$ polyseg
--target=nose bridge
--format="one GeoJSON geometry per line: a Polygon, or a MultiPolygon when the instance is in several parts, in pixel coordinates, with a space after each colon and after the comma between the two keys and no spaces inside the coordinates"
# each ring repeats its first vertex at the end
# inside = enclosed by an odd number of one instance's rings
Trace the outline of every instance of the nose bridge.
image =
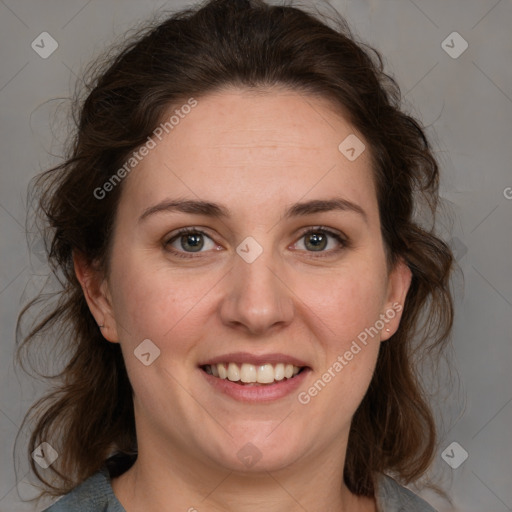
{"type": "Polygon", "coordinates": [[[228,287],[221,309],[222,320],[226,323],[240,325],[252,333],[261,333],[277,324],[285,325],[289,323],[293,316],[293,306],[291,294],[279,276],[280,265],[278,259],[274,257],[274,253],[270,248],[262,251],[253,261],[245,256],[243,250],[247,254],[255,250],[252,240],[241,243],[238,249],[239,253],[235,257],[228,282],[228,287]]]}

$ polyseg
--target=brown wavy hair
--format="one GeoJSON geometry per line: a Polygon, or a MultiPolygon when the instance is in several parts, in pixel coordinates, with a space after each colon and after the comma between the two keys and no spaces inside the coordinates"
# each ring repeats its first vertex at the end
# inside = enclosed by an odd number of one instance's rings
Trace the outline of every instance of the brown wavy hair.
{"type": "Polygon", "coordinates": [[[383,60],[377,51],[357,41],[341,16],[327,17],[291,6],[270,6],[262,0],[210,0],[198,7],[175,13],[153,22],[94,63],[87,73],[87,82],[74,101],[75,127],[64,162],[38,176],[33,184],[39,213],[43,220],[48,259],[61,287],[49,309],[21,335],[23,320],[42,297],[34,299],[20,314],[17,327],[18,359],[23,364],[27,349],[34,353],[36,339],[40,344],[37,351],[53,346],[65,358],[64,369],[51,377],[55,385],[28,412],[23,425],[32,424],[29,454],[43,441],[51,443],[60,457],[43,473],[30,457],[31,466],[47,494],[64,494],[104,466],[116,477],[134,462],[137,452],[132,393],[119,345],[105,342],[89,310],[74,271],[72,255],[76,250],[107,273],[112,226],[123,183],[98,200],[93,191],[110,179],[159,124],[169,107],[228,86],[251,88],[277,86],[330,99],[368,142],[377,191],[383,239],[391,266],[402,257],[413,273],[399,329],[381,348],[371,384],[352,421],[343,477],[348,488],[357,495],[374,496],[374,472],[389,472],[406,484],[423,475],[431,464],[436,448],[436,425],[417,366],[425,354],[437,359],[448,342],[454,316],[449,281],[452,264],[451,249],[434,233],[433,222],[438,206],[439,169],[430,144],[419,122],[403,111],[399,86],[383,69],[383,60]],[[430,214],[428,226],[416,219],[419,207],[430,214]]]}

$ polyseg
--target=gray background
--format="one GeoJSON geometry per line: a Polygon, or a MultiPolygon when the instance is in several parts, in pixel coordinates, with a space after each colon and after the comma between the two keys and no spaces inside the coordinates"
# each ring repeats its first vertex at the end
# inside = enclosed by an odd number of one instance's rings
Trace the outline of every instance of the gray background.
{"type": "MultiPolygon", "coordinates": [[[[453,500],[453,507],[439,500],[431,491],[421,493],[442,511],[497,512],[512,510],[512,378],[511,374],[512,290],[511,268],[512,240],[512,152],[511,135],[512,113],[512,0],[364,0],[350,1],[334,0],[330,3],[346,16],[357,35],[384,53],[388,71],[395,76],[402,87],[406,108],[428,126],[443,172],[442,195],[453,214],[453,222],[441,224],[441,233],[453,245],[465,280],[455,279],[457,313],[453,345],[453,360],[459,375],[437,402],[443,420],[441,445],[432,473],[453,500]],[[468,42],[469,48],[457,58],[450,57],[440,44],[455,30],[468,42]],[[440,455],[455,440],[470,456],[456,469],[452,469],[440,455]]],[[[12,449],[15,436],[26,409],[43,390],[45,385],[16,372],[13,365],[15,320],[20,307],[43,280],[46,270],[37,247],[29,259],[24,230],[26,188],[31,177],[54,161],[62,138],[53,126],[59,101],[47,101],[67,97],[84,65],[133,24],[150,17],[159,7],[178,8],[189,2],[90,0],[46,0],[0,0],[0,147],[1,151],[0,224],[1,233],[0,302],[1,313],[0,438],[0,512],[42,510],[19,500],[32,495],[27,463],[21,460],[19,475],[14,474],[12,449]],[[41,32],[48,31],[60,46],[48,59],[42,59],[30,46],[41,32]]],[[[448,452],[453,462],[464,453],[458,448],[448,452]]],[[[460,43],[449,39],[446,43],[458,50],[460,43]]]]}

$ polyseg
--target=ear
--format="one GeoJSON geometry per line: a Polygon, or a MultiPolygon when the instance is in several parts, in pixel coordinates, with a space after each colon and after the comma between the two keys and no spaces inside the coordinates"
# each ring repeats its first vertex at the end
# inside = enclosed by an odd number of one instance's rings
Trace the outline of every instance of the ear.
{"type": "Polygon", "coordinates": [[[83,254],[77,251],[73,251],[73,259],[75,274],[82,288],[83,293],[89,308],[98,325],[104,338],[112,342],[118,342],[118,335],[112,307],[111,297],[107,280],[101,271],[97,269],[87,260],[83,254]]]}
{"type": "Polygon", "coordinates": [[[395,265],[389,275],[387,297],[381,317],[386,324],[384,328],[381,332],[381,342],[389,339],[398,329],[405,301],[412,279],[412,273],[410,269],[401,257],[395,265]]]}

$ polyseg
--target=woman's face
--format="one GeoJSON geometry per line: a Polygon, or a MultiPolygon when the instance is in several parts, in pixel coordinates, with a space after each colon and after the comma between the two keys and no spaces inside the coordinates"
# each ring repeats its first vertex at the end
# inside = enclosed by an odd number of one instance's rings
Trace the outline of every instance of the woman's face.
{"type": "Polygon", "coordinates": [[[89,302],[107,340],[120,343],[133,389],[139,451],[235,470],[274,470],[323,455],[337,461],[344,456],[350,422],[370,383],[381,342],[395,332],[411,274],[403,264],[388,272],[382,238],[368,145],[347,121],[326,100],[282,90],[253,92],[234,89],[198,98],[196,106],[155,145],[125,180],[116,218],[108,279],[102,284],[104,299],[89,302]],[[302,370],[293,377],[285,378],[288,363],[302,370]],[[241,383],[237,378],[247,381],[257,378],[265,383],[241,383]],[[225,364],[226,380],[217,364],[225,364]],[[178,234],[185,227],[193,233],[178,234]]]}

